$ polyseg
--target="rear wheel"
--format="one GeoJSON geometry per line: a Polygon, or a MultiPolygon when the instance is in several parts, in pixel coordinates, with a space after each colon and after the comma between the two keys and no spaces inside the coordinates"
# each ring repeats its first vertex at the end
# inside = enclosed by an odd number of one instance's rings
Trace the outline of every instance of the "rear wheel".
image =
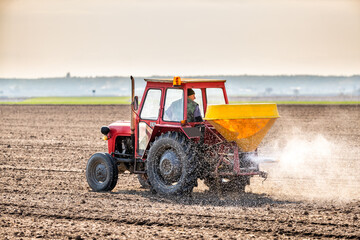
{"type": "Polygon", "coordinates": [[[215,178],[209,177],[204,179],[204,184],[209,187],[209,191],[216,192],[245,192],[245,188],[249,183],[249,179],[251,179],[247,176],[233,176],[235,177],[227,178],[215,178]]]}
{"type": "Polygon", "coordinates": [[[96,153],[91,156],[87,163],[86,174],[87,181],[91,189],[97,192],[102,191],[111,191],[116,185],[118,177],[118,169],[116,163],[110,155],[106,153],[96,153]]]}
{"type": "Polygon", "coordinates": [[[197,178],[196,170],[197,164],[191,142],[182,134],[175,132],[169,132],[162,135],[155,140],[149,151],[149,154],[147,160],[147,173],[152,191],[164,195],[179,195],[191,192],[196,184],[197,178]]]}
{"type": "MultiPolygon", "coordinates": [[[[216,177],[213,175],[208,175],[204,177],[204,184],[209,187],[209,191],[224,192],[245,192],[245,187],[250,184],[250,180],[251,176],[243,176],[245,175],[238,176],[234,175],[223,177],[216,177]]],[[[253,153],[240,153],[239,156],[240,164],[240,168],[251,169],[249,168],[259,167],[254,163],[251,160],[253,153]]],[[[227,157],[226,159],[232,164],[222,164],[216,167],[223,173],[233,173],[234,165],[235,165],[235,161],[234,157],[227,157]]],[[[219,162],[221,158],[217,155],[214,156],[215,161],[212,164],[212,169],[208,172],[215,172],[215,167],[219,162]]],[[[233,149],[229,147],[228,152],[224,152],[229,156],[233,155],[233,149]]]]}
{"type": "Polygon", "coordinates": [[[245,192],[245,187],[250,184],[250,177],[246,176],[236,176],[231,179],[228,186],[229,191],[241,192],[245,192]]]}

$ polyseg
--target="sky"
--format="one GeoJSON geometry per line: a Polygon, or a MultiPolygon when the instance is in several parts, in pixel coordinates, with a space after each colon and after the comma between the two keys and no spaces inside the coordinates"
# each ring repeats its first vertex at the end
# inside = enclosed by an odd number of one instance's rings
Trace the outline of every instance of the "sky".
{"type": "Polygon", "coordinates": [[[103,76],[200,75],[279,75],[307,74],[330,75],[349,75],[360,74],[360,0],[172,0],[0,0],[0,78],[19,78],[62,77],[68,72],[73,76],[103,76]]]}

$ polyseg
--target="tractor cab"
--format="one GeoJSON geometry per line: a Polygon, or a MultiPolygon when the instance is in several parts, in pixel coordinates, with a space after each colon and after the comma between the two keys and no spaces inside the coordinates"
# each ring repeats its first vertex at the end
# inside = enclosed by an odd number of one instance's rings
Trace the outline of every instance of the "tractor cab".
{"type": "Polygon", "coordinates": [[[135,144],[136,154],[138,158],[142,158],[146,149],[148,148],[149,142],[155,128],[159,131],[154,137],[161,134],[161,132],[166,131],[183,126],[192,126],[196,123],[188,121],[188,89],[192,89],[195,93],[196,98],[194,100],[198,105],[202,119],[204,118],[208,104],[228,104],[228,100],[225,87],[225,80],[207,79],[189,79],[176,77],[173,79],[144,79],[147,83],[142,99],[141,103],[136,116],[135,126],[135,139],[137,140],[135,144]],[[159,128],[161,125],[161,131],[159,128]]]}

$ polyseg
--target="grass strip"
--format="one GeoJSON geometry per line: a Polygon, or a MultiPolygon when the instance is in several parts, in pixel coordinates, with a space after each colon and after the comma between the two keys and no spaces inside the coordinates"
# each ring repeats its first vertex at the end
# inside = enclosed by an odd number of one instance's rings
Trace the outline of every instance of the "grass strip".
{"type": "Polygon", "coordinates": [[[15,104],[24,105],[22,104],[29,105],[43,105],[41,104],[49,105],[53,105],[57,104],[64,105],[98,105],[121,104],[130,104],[130,97],[39,97],[35,98],[30,98],[23,101],[9,102],[0,102],[0,104],[15,104]]]}
{"type": "MultiPolygon", "coordinates": [[[[38,97],[34,98],[29,98],[25,100],[21,101],[8,101],[0,102],[0,104],[7,105],[11,105],[15,104],[20,105],[78,105],[101,105],[124,104],[130,104],[130,97],[38,97]]],[[[278,104],[301,105],[355,105],[360,104],[360,101],[230,101],[230,104],[253,103],[274,103],[278,104]]]]}
{"type": "Polygon", "coordinates": [[[230,101],[230,104],[252,103],[275,103],[281,105],[279,104],[298,105],[355,105],[360,104],[360,101],[246,101],[230,101]]]}

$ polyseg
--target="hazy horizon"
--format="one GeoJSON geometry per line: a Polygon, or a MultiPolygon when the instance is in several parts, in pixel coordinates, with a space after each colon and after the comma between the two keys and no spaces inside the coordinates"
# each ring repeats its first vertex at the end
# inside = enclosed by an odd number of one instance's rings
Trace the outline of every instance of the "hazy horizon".
{"type": "MultiPolygon", "coordinates": [[[[206,78],[226,79],[226,85],[228,96],[245,97],[259,97],[282,96],[294,97],[305,96],[337,96],[342,98],[346,96],[359,100],[360,92],[360,76],[344,77],[346,76],[328,76],[257,76],[243,75],[241,76],[206,76],[206,78]]],[[[131,91],[130,77],[65,77],[59,78],[19,79],[4,79],[0,78],[0,98],[4,98],[46,96],[94,96],[93,90],[95,90],[97,96],[128,96],[131,91]]],[[[135,77],[136,85],[135,93],[141,97],[145,87],[144,77],[135,77]]]]}
{"type": "MultiPolygon", "coordinates": [[[[181,75],[180,78],[193,78],[210,77],[208,78],[217,77],[347,77],[359,77],[360,74],[342,75],[331,75],[309,74],[276,74],[272,75],[260,74],[256,75],[252,74],[235,74],[231,75],[225,74],[204,74],[202,75],[181,75]]],[[[78,75],[71,75],[71,72],[69,78],[75,79],[78,78],[80,79],[85,78],[93,79],[92,78],[129,78],[132,76],[135,78],[145,79],[146,78],[172,78],[179,75],[86,75],[82,76],[78,75]]],[[[60,76],[50,76],[28,77],[0,77],[0,79],[9,79],[26,80],[49,79],[60,79],[67,78],[67,73],[60,76]]]]}
{"type": "Polygon", "coordinates": [[[166,76],[259,75],[298,75],[349,76],[360,75],[360,0],[321,0],[307,1],[285,0],[246,0],[242,1],[228,0],[165,1],[161,0],[146,1],[142,0],[105,1],[95,0],[16,0],[0,0],[0,78],[39,78],[62,77],[68,72],[75,76],[83,77],[94,76],[150,76],[157,75],[166,76]]]}

